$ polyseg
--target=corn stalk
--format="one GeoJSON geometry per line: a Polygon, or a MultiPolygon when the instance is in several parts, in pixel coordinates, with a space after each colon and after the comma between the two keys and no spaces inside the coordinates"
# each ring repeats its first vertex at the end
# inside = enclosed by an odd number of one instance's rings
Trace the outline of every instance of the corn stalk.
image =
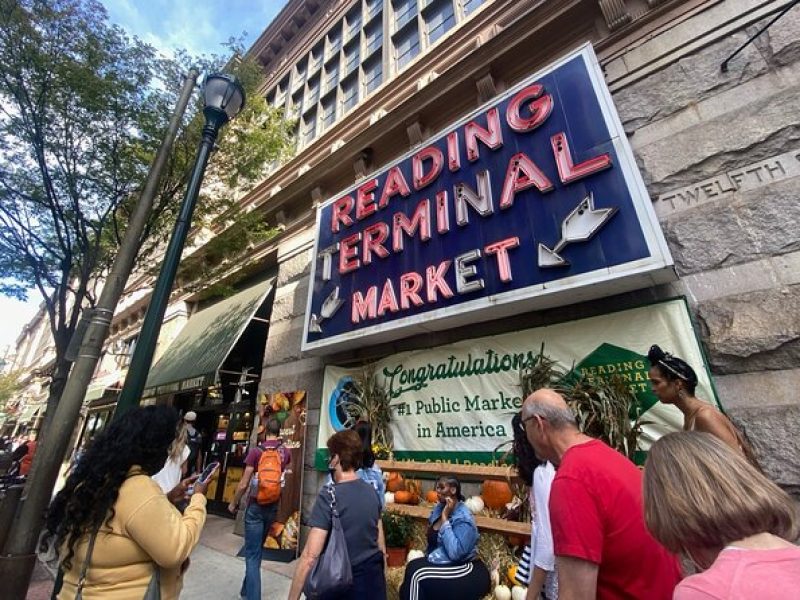
{"type": "Polygon", "coordinates": [[[354,421],[361,420],[367,421],[371,424],[373,436],[373,443],[391,449],[393,448],[393,438],[390,426],[392,416],[389,393],[384,384],[377,376],[376,366],[372,364],[363,367],[353,378],[355,391],[344,404],[344,408],[347,413],[354,421]]]}

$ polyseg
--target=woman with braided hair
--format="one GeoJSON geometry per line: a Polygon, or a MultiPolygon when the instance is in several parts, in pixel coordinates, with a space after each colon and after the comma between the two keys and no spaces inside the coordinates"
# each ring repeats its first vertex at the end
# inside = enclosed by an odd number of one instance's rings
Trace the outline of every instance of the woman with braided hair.
{"type": "Polygon", "coordinates": [[[703,431],[715,436],[732,448],[739,451],[751,464],[758,468],[758,464],[751,447],[746,438],[726,416],[713,405],[696,397],[695,392],[698,381],[697,375],[690,365],[683,360],[663,351],[658,345],[652,345],[647,356],[650,363],[649,378],[652,390],[662,403],[675,405],[684,415],[684,431],[703,431]]]}

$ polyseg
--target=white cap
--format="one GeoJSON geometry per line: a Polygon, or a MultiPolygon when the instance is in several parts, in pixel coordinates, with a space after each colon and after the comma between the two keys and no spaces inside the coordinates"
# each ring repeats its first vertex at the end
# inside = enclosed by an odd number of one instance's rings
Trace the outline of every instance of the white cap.
{"type": "Polygon", "coordinates": [[[188,422],[192,422],[196,421],[197,416],[195,412],[193,411],[189,411],[184,415],[183,419],[188,422]]]}

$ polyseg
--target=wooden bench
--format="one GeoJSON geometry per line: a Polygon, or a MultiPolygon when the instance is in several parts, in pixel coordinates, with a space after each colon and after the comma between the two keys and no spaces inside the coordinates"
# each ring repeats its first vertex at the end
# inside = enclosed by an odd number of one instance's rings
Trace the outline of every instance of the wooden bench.
{"type": "MultiPolygon", "coordinates": [[[[508,466],[470,465],[463,465],[438,462],[400,461],[379,460],[375,463],[385,472],[391,472],[425,474],[437,477],[445,473],[450,474],[466,481],[503,480],[513,483],[525,483],[518,475],[516,468],[508,466]]],[[[479,530],[518,535],[529,536],[531,531],[531,522],[517,522],[495,517],[480,515],[475,515],[475,521],[479,530]]],[[[431,507],[391,503],[386,504],[387,510],[407,515],[420,520],[427,520],[431,511],[431,507]]]]}

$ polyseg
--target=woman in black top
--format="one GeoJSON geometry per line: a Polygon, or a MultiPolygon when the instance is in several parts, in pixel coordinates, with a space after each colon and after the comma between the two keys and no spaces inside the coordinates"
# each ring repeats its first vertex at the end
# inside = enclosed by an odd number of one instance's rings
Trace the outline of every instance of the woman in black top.
{"type": "MultiPolygon", "coordinates": [[[[333,478],[337,509],[344,534],[353,575],[353,586],[345,592],[332,596],[326,596],[324,600],[374,600],[386,600],[386,589],[384,571],[385,546],[380,516],[381,506],[373,487],[358,476],[356,471],[361,467],[363,452],[360,436],[350,429],[336,433],[328,439],[327,446],[331,457],[329,465],[333,478]]],[[[331,495],[325,485],[320,492],[308,523],[311,529],[292,582],[288,598],[292,600],[298,600],[304,584],[324,548],[328,533],[331,528],[331,495]]]]}

